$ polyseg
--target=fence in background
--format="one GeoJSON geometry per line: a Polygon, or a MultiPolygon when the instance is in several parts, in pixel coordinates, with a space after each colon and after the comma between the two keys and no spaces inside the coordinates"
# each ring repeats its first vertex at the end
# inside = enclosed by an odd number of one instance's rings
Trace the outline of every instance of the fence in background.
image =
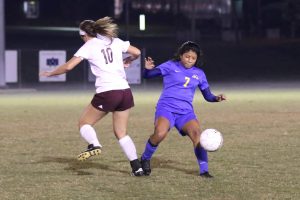
{"type": "MultiPolygon", "coordinates": [[[[48,50],[26,49],[20,50],[5,50],[5,73],[6,83],[13,86],[23,87],[29,84],[32,85],[39,85],[48,84],[52,82],[63,82],[70,83],[83,84],[94,83],[95,77],[91,72],[88,62],[86,61],[81,62],[78,66],[68,73],[61,75],[47,78],[43,77],[39,77],[39,71],[45,71],[52,70],[56,67],[64,63],[73,56],[75,50],[48,50]]],[[[130,67],[125,69],[127,79],[130,84],[141,84],[142,81],[141,76],[141,57],[136,60],[132,63],[130,67]]],[[[124,53],[124,58],[126,55],[124,53]]]]}

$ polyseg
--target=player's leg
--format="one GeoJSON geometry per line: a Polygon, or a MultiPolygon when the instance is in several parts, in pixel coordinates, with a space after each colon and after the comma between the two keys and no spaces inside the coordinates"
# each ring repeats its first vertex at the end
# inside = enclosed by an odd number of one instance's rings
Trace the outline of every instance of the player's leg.
{"type": "Polygon", "coordinates": [[[157,149],[160,143],[167,135],[170,129],[170,120],[163,116],[157,118],[155,124],[155,128],[154,132],[150,137],[146,144],[145,149],[141,157],[141,161],[142,167],[144,171],[144,174],[147,175],[147,176],[151,174],[151,168],[150,161],[153,155],[157,149]]]}
{"type": "Polygon", "coordinates": [[[203,148],[201,147],[200,142],[200,137],[201,131],[199,121],[195,118],[192,117],[193,113],[191,116],[191,117],[186,116],[186,122],[181,129],[181,133],[182,132],[189,136],[193,144],[195,156],[196,156],[198,165],[199,166],[200,176],[209,178],[213,178],[212,177],[209,173],[208,166],[208,158],[207,151],[203,148]]]}
{"type": "Polygon", "coordinates": [[[107,114],[107,112],[104,112],[94,108],[90,103],[85,109],[82,114],[79,120],[79,127],[80,133],[82,137],[88,144],[88,146],[87,150],[83,152],[78,155],[78,160],[85,160],[91,157],[91,156],[98,155],[101,153],[101,148],[102,146],[99,141],[95,130],[93,127],[93,125],[107,114]]]}
{"type": "Polygon", "coordinates": [[[139,176],[143,175],[143,171],[141,167],[141,165],[137,157],[137,154],[135,145],[130,137],[127,133],[127,127],[130,110],[130,108],[134,106],[134,102],[132,93],[130,88],[128,88],[128,89],[116,91],[113,92],[113,98],[110,99],[110,101],[117,101],[113,99],[119,99],[122,101],[116,102],[112,117],[113,117],[113,127],[114,133],[116,137],[119,141],[120,146],[130,162],[130,163],[132,170],[132,175],[135,176],[139,176]]]}
{"type": "Polygon", "coordinates": [[[152,145],[158,146],[166,137],[168,133],[170,128],[170,124],[169,119],[168,119],[164,117],[160,117],[156,120],[154,134],[151,135],[149,139],[152,145]]]}
{"type": "Polygon", "coordinates": [[[124,111],[114,111],[112,116],[113,118],[113,127],[114,133],[119,142],[120,145],[123,151],[130,162],[130,164],[132,168],[132,175],[136,176],[140,176],[143,175],[143,171],[140,163],[137,156],[136,148],[133,141],[132,140],[128,134],[127,136],[127,127],[130,109],[128,109],[124,111]]]}
{"type": "Polygon", "coordinates": [[[181,130],[181,132],[186,133],[184,134],[188,135],[192,142],[195,149],[200,143],[200,132],[201,134],[199,122],[195,119],[193,119],[185,123],[181,130]]]}

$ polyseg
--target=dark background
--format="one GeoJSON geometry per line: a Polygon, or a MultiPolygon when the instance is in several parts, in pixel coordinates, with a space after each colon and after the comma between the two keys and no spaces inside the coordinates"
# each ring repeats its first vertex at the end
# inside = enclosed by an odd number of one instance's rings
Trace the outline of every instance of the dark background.
{"type": "MultiPolygon", "coordinates": [[[[214,2],[218,5],[228,0],[207,1],[189,0],[184,1],[176,0],[147,0],[143,1],[133,0],[121,1],[123,11],[117,16],[114,11],[116,1],[110,0],[54,0],[48,1],[44,0],[34,1],[38,6],[38,15],[24,12],[23,7],[25,0],[6,0],[5,5],[5,17],[6,49],[19,49],[19,65],[22,83],[38,83],[38,50],[66,50],[68,60],[83,43],[79,37],[77,28],[80,22],[85,19],[91,19],[96,20],[105,16],[112,16],[120,26],[119,37],[125,40],[130,40],[131,44],[138,47],[144,51],[146,55],[154,58],[157,64],[163,62],[172,57],[180,44],[187,40],[193,40],[199,43],[205,53],[207,64],[204,69],[210,81],[286,81],[299,81],[300,75],[299,65],[300,61],[300,0],[231,0],[230,12],[226,14],[221,14],[213,10],[200,10],[201,6],[210,6],[206,2],[214,2]],[[141,32],[138,28],[138,20],[139,14],[146,14],[146,30],[141,32]],[[267,34],[269,30],[276,31],[275,37],[267,34]],[[225,17],[230,23],[225,26],[222,22],[225,17]],[[189,5],[186,10],[180,9],[184,4],[189,5]],[[224,33],[229,33],[231,37],[224,38],[224,33]],[[161,5],[159,9],[154,5],[161,5]],[[195,17],[190,17],[193,12],[195,17]]],[[[86,81],[84,70],[79,67],[67,75],[67,81],[72,83],[86,81]]]]}

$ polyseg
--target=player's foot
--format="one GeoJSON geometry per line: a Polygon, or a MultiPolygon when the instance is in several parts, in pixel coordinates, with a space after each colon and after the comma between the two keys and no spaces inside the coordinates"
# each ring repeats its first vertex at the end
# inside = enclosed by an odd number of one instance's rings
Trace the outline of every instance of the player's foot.
{"type": "Polygon", "coordinates": [[[200,173],[200,176],[204,178],[212,178],[214,177],[210,174],[208,173],[210,172],[203,172],[205,173],[200,173]]]}
{"type": "Polygon", "coordinates": [[[131,175],[134,176],[143,176],[144,173],[139,160],[138,159],[134,159],[136,160],[130,161],[130,166],[131,164],[132,171],[131,175]]]}
{"type": "Polygon", "coordinates": [[[141,158],[141,163],[144,173],[145,176],[149,176],[151,173],[151,171],[150,160],[142,160],[141,158]]]}
{"type": "Polygon", "coordinates": [[[144,169],[140,168],[139,169],[135,171],[133,169],[131,175],[134,176],[143,176],[144,175],[143,170],[144,169]]]}
{"type": "Polygon", "coordinates": [[[89,144],[91,145],[88,145],[87,150],[79,154],[77,158],[80,161],[82,161],[87,159],[91,157],[91,156],[100,155],[101,153],[101,147],[99,146],[94,146],[93,144],[89,144]]]}

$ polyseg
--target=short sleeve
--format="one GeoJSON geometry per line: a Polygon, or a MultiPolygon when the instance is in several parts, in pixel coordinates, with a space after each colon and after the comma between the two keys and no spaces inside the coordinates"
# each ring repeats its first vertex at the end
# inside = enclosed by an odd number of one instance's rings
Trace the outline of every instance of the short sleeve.
{"type": "Polygon", "coordinates": [[[86,42],[74,55],[75,57],[79,57],[83,59],[88,59],[89,57],[89,53],[88,48],[86,44],[86,42]]]}
{"type": "Polygon", "coordinates": [[[124,53],[126,53],[130,45],[130,42],[128,41],[124,41],[118,38],[114,38],[115,41],[114,41],[122,51],[124,53]]]}

